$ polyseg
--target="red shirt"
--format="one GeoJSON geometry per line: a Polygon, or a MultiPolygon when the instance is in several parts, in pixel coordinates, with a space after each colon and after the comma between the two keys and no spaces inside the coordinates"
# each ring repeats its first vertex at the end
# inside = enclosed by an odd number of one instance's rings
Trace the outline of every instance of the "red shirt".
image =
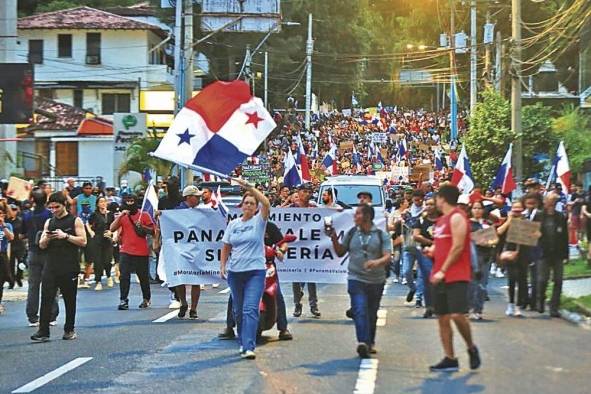
{"type": "Polygon", "coordinates": [[[452,215],[459,213],[462,217],[466,224],[466,236],[463,249],[461,254],[457,261],[451,265],[445,274],[445,283],[462,282],[469,282],[471,279],[471,263],[469,222],[465,212],[458,208],[456,208],[447,215],[441,217],[437,220],[434,231],[434,243],[435,247],[434,264],[432,271],[432,275],[441,269],[452,247],[451,219],[452,215]]]}
{"type": "Polygon", "coordinates": [[[147,238],[138,236],[134,230],[132,222],[136,223],[141,215],[141,223],[144,227],[153,228],[153,224],[149,215],[144,212],[138,212],[134,215],[130,215],[132,221],[129,220],[129,216],[122,216],[120,220],[121,227],[119,228],[120,234],[120,252],[130,255],[137,256],[149,256],[149,250],[147,238]]]}

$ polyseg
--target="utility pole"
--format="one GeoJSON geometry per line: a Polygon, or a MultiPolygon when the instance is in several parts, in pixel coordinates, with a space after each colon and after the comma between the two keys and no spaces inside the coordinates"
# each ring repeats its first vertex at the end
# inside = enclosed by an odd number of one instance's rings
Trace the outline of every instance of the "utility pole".
{"type": "MultiPolygon", "coordinates": [[[[0,63],[15,63],[15,54],[17,35],[17,0],[0,1],[0,63]]],[[[14,171],[16,167],[17,146],[15,141],[5,141],[0,143],[0,176],[7,179],[14,171]]],[[[0,124],[0,138],[16,138],[16,125],[12,124],[0,124]]]]}
{"type": "MultiPolygon", "coordinates": [[[[491,51],[491,43],[487,43],[485,47],[485,65],[484,69],[483,74],[485,80],[486,88],[490,87],[492,83],[492,79],[491,56],[492,56],[491,51]]],[[[486,21],[487,27],[490,23],[490,12],[491,11],[487,10],[486,21]]]]}
{"type": "Polygon", "coordinates": [[[471,0],[471,38],[470,61],[470,113],[472,114],[475,108],[477,101],[477,21],[476,19],[477,15],[476,0],[471,0]]]}
{"type": "Polygon", "coordinates": [[[244,70],[245,80],[249,85],[250,87],[251,79],[251,63],[252,57],[249,44],[247,44],[246,49],[244,70]]]}
{"type": "Polygon", "coordinates": [[[305,112],[305,126],[308,131],[312,130],[310,126],[311,114],[312,92],[312,57],[313,49],[312,26],[312,14],[310,13],[308,17],[308,36],[306,44],[306,60],[307,64],[306,77],[306,89],[305,112]]]}
{"type": "MultiPolygon", "coordinates": [[[[193,59],[193,0],[184,0],[184,29],[183,66],[183,82],[182,99],[183,97],[182,105],[192,98],[193,94],[193,76],[194,78],[193,59]]],[[[189,169],[184,169],[182,172],[182,178],[181,183],[182,187],[193,184],[193,171],[189,169]]],[[[177,2],[183,3],[183,1],[177,0],[177,2]]]]}
{"type": "Polygon", "coordinates": [[[265,51],[264,54],[264,103],[267,110],[269,109],[268,98],[268,51],[265,51]]]}
{"type": "Polygon", "coordinates": [[[496,31],[496,40],[495,44],[496,48],[495,63],[495,74],[494,85],[497,92],[501,93],[502,69],[502,55],[503,51],[502,36],[500,31],[496,31]]]}
{"type": "Polygon", "coordinates": [[[521,100],[521,0],[512,0],[512,45],[511,58],[512,62],[511,79],[511,127],[513,132],[517,137],[514,146],[514,161],[516,169],[516,180],[518,184],[522,181],[523,175],[522,139],[521,100]]]}
{"type": "Polygon", "coordinates": [[[177,1],[175,8],[175,21],[174,34],[175,40],[174,55],[175,77],[175,115],[184,106],[182,90],[184,86],[183,77],[183,67],[181,54],[182,48],[181,34],[182,28],[182,21],[183,1],[177,1]]]}

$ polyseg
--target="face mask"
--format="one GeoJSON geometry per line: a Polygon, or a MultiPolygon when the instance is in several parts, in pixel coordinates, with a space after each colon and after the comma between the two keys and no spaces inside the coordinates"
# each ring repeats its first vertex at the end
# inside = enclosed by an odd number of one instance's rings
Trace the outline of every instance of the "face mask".
{"type": "Polygon", "coordinates": [[[127,209],[128,209],[131,214],[133,214],[137,213],[138,209],[137,204],[136,206],[135,202],[132,203],[126,202],[125,205],[127,209]]]}

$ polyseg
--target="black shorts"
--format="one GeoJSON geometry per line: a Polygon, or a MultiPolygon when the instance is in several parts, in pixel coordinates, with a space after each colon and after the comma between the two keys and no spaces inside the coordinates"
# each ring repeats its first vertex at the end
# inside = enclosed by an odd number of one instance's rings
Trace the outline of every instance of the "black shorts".
{"type": "Polygon", "coordinates": [[[437,285],[433,286],[433,297],[434,313],[438,315],[455,314],[453,313],[463,314],[468,313],[469,308],[468,305],[468,282],[456,282],[452,283],[440,283],[437,285]]]}

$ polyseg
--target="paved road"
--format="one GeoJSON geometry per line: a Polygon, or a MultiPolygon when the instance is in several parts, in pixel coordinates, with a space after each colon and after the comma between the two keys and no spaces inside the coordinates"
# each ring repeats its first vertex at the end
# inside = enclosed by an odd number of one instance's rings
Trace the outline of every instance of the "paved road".
{"type": "MultiPolygon", "coordinates": [[[[148,392],[269,393],[353,393],[357,386],[358,392],[393,393],[581,393],[588,392],[589,372],[591,368],[591,333],[561,320],[530,314],[524,319],[509,319],[504,316],[505,297],[500,287],[504,282],[496,282],[491,302],[486,305],[486,321],[474,325],[475,337],[481,349],[484,364],[480,372],[470,373],[467,368],[467,355],[459,337],[456,341],[462,372],[449,375],[430,374],[426,367],[441,358],[435,320],[422,320],[420,311],[403,303],[405,287],[391,284],[386,291],[381,314],[384,325],[378,329],[378,362],[364,363],[360,374],[360,360],[356,357],[353,324],[343,316],[349,302],[343,285],[324,285],[319,287],[322,320],[310,319],[309,314],[289,323],[296,339],[290,342],[278,342],[273,331],[268,332],[267,343],[257,348],[257,360],[240,361],[234,341],[220,341],[215,337],[222,328],[227,295],[210,288],[203,294],[198,321],[172,319],[163,324],[152,321],[168,313],[166,290],[154,286],[153,308],[143,311],[135,309],[140,302],[138,285],[132,287],[132,310],[116,311],[118,291],[112,288],[99,292],[80,290],[77,328],[80,338],[76,341],[66,342],[59,339],[60,326],[53,328],[53,341],[43,344],[31,343],[28,338],[34,330],[25,326],[23,301],[8,302],[8,313],[0,318],[0,392],[8,393],[77,358],[92,357],[89,361],[38,388],[35,393],[144,393],[148,392]]],[[[287,303],[291,304],[291,296],[287,293],[287,303]]]]}

